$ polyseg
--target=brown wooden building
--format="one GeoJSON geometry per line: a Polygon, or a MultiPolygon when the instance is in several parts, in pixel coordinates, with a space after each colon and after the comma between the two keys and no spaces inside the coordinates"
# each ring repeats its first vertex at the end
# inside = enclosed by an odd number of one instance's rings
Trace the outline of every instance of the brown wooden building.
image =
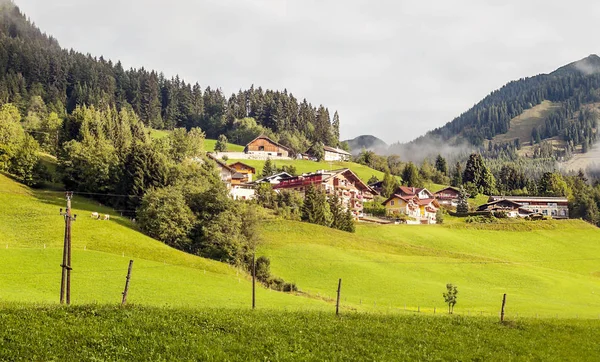
{"type": "Polygon", "coordinates": [[[233,163],[228,166],[233,169],[238,173],[244,175],[245,179],[243,182],[244,183],[253,181],[253,177],[256,173],[256,169],[253,167],[248,165],[241,162],[237,162],[233,163]]]}
{"type": "Polygon", "coordinates": [[[244,152],[248,154],[252,154],[268,156],[289,157],[291,152],[292,153],[290,149],[274,141],[266,136],[259,136],[247,144],[244,152]]]}

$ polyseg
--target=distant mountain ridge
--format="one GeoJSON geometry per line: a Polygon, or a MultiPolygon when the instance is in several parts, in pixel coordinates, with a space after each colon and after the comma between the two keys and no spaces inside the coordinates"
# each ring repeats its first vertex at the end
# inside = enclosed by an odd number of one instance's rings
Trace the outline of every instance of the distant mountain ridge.
{"type": "Polygon", "coordinates": [[[370,150],[378,154],[386,154],[389,146],[382,140],[372,135],[362,135],[352,139],[346,141],[350,147],[352,155],[356,155],[359,154],[363,148],[367,150],[370,150]]]}
{"type": "MultiPolygon", "coordinates": [[[[512,120],[545,101],[555,105],[553,112],[548,113],[532,130],[531,137],[526,137],[537,144],[548,139],[557,139],[564,143],[566,156],[572,153],[591,148],[598,137],[596,115],[590,111],[590,104],[600,103],[600,57],[594,53],[584,58],[560,67],[548,74],[541,74],[509,82],[499,89],[495,90],[471,108],[443,126],[430,131],[409,143],[395,143],[389,146],[387,154],[398,154],[404,159],[416,161],[442,153],[451,154],[464,153],[487,144],[497,136],[506,134],[510,129],[512,120]]],[[[503,141],[519,147],[517,140],[512,139],[503,141]]]]}

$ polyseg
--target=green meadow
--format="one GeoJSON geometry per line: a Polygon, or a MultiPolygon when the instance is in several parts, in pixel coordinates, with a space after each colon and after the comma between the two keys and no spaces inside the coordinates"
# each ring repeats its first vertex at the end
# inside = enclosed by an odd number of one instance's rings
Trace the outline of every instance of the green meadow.
{"type": "Polygon", "coordinates": [[[134,306],[123,307],[92,305],[67,308],[47,306],[24,307],[8,305],[0,310],[0,360],[12,361],[27,360],[61,360],[70,361],[93,360],[123,360],[158,361],[170,360],[269,361],[279,360],[290,361],[308,360],[345,361],[470,360],[513,361],[531,360],[550,361],[593,361],[598,359],[598,341],[600,337],[600,322],[589,320],[520,320],[502,324],[490,317],[438,317],[418,315],[389,315],[356,313],[338,317],[330,313],[316,312],[252,311],[217,309],[162,308],[134,306]]]}
{"type": "MultiPolygon", "coordinates": [[[[465,224],[462,220],[449,217],[446,225],[381,225],[359,224],[354,234],[305,223],[281,220],[269,216],[261,226],[261,243],[257,254],[270,257],[272,274],[297,284],[301,291],[295,295],[271,291],[259,286],[257,297],[259,307],[269,309],[332,310],[338,279],[342,278],[342,309],[347,312],[355,311],[393,313],[417,312],[443,314],[446,308],[442,296],[446,283],[458,284],[459,294],[455,313],[465,315],[497,315],[502,295],[508,293],[507,313],[510,317],[599,318],[600,309],[600,230],[581,221],[502,222],[497,224],[465,224]]],[[[73,212],[79,216],[73,225],[73,303],[119,303],[128,261],[135,260],[129,301],[140,305],[245,308],[250,306],[251,284],[247,273],[222,263],[180,252],[142,234],[131,221],[89,199],[76,195],[73,200],[73,212]],[[111,214],[111,221],[100,221],[89,218],[92,211],[111,214]]],[[[0,301],[55,303],[58,299],[64,223],[58,209],[65,206],[63,193],[30,189],[0,175],[0,259],[0,301]]]]}

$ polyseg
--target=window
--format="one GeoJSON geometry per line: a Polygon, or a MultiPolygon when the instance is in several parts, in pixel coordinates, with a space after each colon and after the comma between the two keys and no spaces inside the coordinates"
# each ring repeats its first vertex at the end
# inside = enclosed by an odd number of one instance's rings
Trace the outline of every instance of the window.
{"type": "Polygon", "coordinates": [[[543,210],[543,215],[548,215],[548,210],[543,210]]]}
{"type": "Polygon", "coordinates": [[[259,151],[264,151],[264,149],[265,151],[264,146],[259,146],[259,151]]]}
{"type": "Polygon", "coordinates": [[[392,200],[390,204],[392,206],[394,206],[394,200],[392,200]]]}

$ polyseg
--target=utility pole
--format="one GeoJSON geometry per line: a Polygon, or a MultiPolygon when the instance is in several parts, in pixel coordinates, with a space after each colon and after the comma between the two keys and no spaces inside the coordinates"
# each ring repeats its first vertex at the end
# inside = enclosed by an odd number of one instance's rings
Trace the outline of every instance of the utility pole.
{"type": "Polygon", "coordinates": [[[62,274],[61,282],[60,301],[61,305],[65,303],[65,293],[66,295],[66,304],[70,306],[71,294],[71,221],[76,219],[76,215],[71,216],[71,199],[73,195],[73,192],[66,192],[67,209],[64,213],[62,207],[60,210],[60,214],[65,218],[65,231],[63,251],[62,274]]]}
{"type": "Polygon", "coordinates": [[[256,269],[255,257],[255,253],[253,250],[252,261],[252,309],[255,309],[255,289],[256,269]]]}

